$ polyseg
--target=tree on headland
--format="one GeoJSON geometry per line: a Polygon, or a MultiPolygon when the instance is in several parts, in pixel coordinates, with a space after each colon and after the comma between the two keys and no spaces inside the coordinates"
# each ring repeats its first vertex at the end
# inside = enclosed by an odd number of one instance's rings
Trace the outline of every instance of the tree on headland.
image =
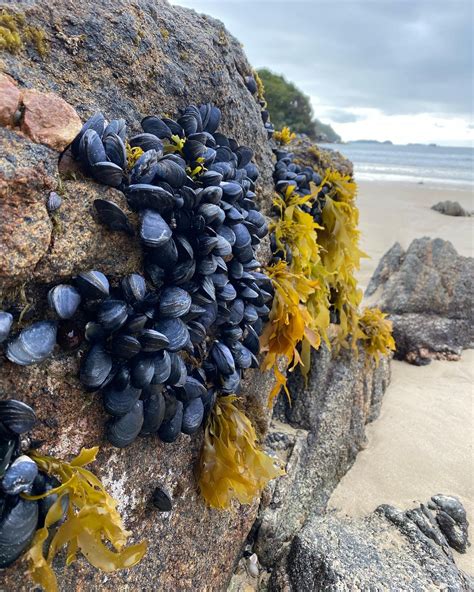
{"type": "Polygon", "coordinates": [[[314,117],[309,97],[305,94],[292,83],[287,81],[283,76],[276,74],[265,68],[257,70],[265,89],[265,98],[267,102],[271,120],[277,130],[287,126],[294,132],[307,134],[312,139],[318,141],[338,142],[342,139],[332,128],[329,124],[324,124],[314,117]]]}

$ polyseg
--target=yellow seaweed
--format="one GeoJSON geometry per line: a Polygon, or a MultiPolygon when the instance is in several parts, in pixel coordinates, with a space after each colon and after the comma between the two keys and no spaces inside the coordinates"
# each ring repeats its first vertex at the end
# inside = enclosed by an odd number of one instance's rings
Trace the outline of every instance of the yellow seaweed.
{"type": "Polygon", "coordinates": [[[27,499],[36,500],[56,493],[58,497],[48,512],[44,527],[36,531],[33,541],[26,557],[30,563],[29,572],[34,582],[42,587],[48,592],[56,592],[58,588],[56,577],[52,568],[53,560],[62,547],[66,548],[68,566],[76,559],[77,552],[81,552],[93,566],[106,572],[132,567],[140,561],[146,552],[147,544],[144,542],[124,548],[130,533],[124,529],[121,517],[117,510],[117,503],[106,491],[99,479],[83,466],[95,460],[99,448],[82,449],[79,455],[69,463],[52,457],[39,455],[35,451],[29,454],[42,471],[57,478],[62,483],[58,487],[38,496],[23,496],[27,499]],[[49,536],[49,529],[58,523],[62,516],[62,500],[67,495],[69,502],[65,521],[56,528],[45,557],[44,544],[49,536]],[[105,545],[105,541],[109,541],[112,549],[105,545]]]}
{"type": "Polygon", "coordinates": [[[273,136],[277,142],[278,142],[282,145],[286,145],[290,143],[292,140],[296,138],[296,134],[290,130],[289,126],[284,126],[281,131],[276,131],[273,136]]]}
{"type": "Polygon", "coordinates": [[[206,425],[200,461],[199,482],[201,494],[211,507],[224,509],[229,508],[233,499],[243,504],[250,504],[270,480],[283,474],[283,469],[276,465],[276,461],[262,451],[258,445],[256,433],[248,417],[236,405],[238,398],[234,395],[218,396],[215,406],[206,425]]]}
{"type": "Polygon", "coordinates": [[[377,366],[381,357],[389,355],[395,348],[395,342],[392,333],[392,325],[391,321],[387,319],[387,315],[377,308],[370,308],[366,307],[359,320],[359,324],[360,334],[359,338],[367,353],[375,362],[377,366]]]}

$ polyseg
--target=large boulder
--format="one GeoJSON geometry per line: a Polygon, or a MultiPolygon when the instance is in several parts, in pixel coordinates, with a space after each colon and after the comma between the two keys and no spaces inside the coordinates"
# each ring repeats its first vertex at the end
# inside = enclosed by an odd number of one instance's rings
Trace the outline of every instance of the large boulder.
{"type": "Polygon", "coordinates": [[[264,500],[259,517],[255,549],[261,563],[267,567],[272,567],[286,552],[288,545],[312,514],[324,512],[331,494],[342,477],[350,468],[359,452],[366,444],[365,425],[379,415],[383,395],[390,379],[390,367],[388,358],[382,359],[377,367],[367,359],[365,352],[361,349],[358,356],[347,350],[337,354],[324,345],[316,352],[312,352],[311,367],[307,383],[298,371],[290,375],[288,383],[291,394],[291,405],[281,396],[277,405],[267,439],[268,445],[287,462],[286,475],[276,482],[271,498],[264,500]]]}
{"type": "Polygon", "coordinates": [[[428,363],[432,359],[459,359],[463,348],[474,347],[474,312],[472,300],[474,271],[474,258],[460,256],[449,241],[424,237],[413,241],[405,252],[397,242],[381,259],[367,288],[366,297],[369,304],[375,304],[390,316],[393,323],[393,332],[397,347],[396,356],[416,364],[428,363]]]}
{"type": "MultiPolygon", "coordinates": [[[[220,22],[159,0],[80,1],[33,1],[0,3],[0,14],[10,16],[22,43],[17,47],[0,50],[0,286],[2,307],[22,310],[25,322],[46,316],[45,295],[52,282],[67,281],[81,269],[102,269],[114,282],[126,273],[142,271],[140,250],[125,236],[100,227],[92,213],[93,200],[104,197],[125,205],[122,193],[78,177],[59,175],[58,156],[80,128],[81,121],[100,109],[109,118],[123,116],[136,132],[142,117],[151,113],[175,115],[186,104],[213,101],[222,111],[222,129],[242,143],[253,147],[262,176],[257,195],[261,205],[270,207],[272,162],[258,103],[244,85],[244,76],[252,72],[238,41],[228,34],[220,22]],[[52,215],[47,211],[46,200],[53,189],[62,193],[62,207],[52,215]],[[36,31],[35,42],[25,32],[36,31]]],[[[78,453],[82,446],[100,445],[101,451],[93,469],[119,501],[126,527],[133,533],[133,541],[148,540],[150,546],[142,563],[133,569],[106,575],[90,567],[82,558],[66,569],[64,556],[55,565],[62,590],[162,589],[173,590],[225,589],[232,567],[256,515],[258,503],[224,512],[208,509],[198,494],[195,471],[203,436],[182,436],[173,444],[163,444],[152,438],[141,438],[124,451],[111,448],[104,440],[105,414],[98,396],[85,393],[77,380],[81,351],[68,355],[60,353],[38,367],[18,367],[0,359],[0,398],[18,398],[34,407],[40,420],[32,435],[43,453],[65,458],[78,453]],[[157,485],[164,487],[173,497],[173,511],[162,514],[150,506],[150,495],[157,485]]],[[[251,393],[251,414],[262,433],[267,425],[266,403],[270,378],[256,371],[250,373],[243,394],[251,393]]],[[[2,575],[2,589],[31,590],[25,563],[21,560],[2,575]]],[[[262,260],[269,254],[263,247],[262,260]]]]}
{"type": "Polygon", "coordinates": [[[471,216],[470,212],[464,209],[459,202],[449,200],[445,200],[437,203],[431,207],[431,209],[439,212],[442,214],[457,217],[467,217],[471,216]]]}
{"type": "Polygon", "coordinates": [[[437,495],[427,504],[405,512],[388,505],[381,506],[373,513],[366,517],[358,519],[345,517],[333,512],[323,516],[313,515],[293,541],[286,562],[273,571],[268,588],[270,591],[305,592],[351,590],[408,590],[421,592],[427,590],[446,590],[461,592],[472,590],[474,580],[456,567],[446,532],[439,520],[440,513],[447,513],[440,509],[439,502],[458,518],[457,526],[467,529],[464,508],[455,498],[437,495]]]}

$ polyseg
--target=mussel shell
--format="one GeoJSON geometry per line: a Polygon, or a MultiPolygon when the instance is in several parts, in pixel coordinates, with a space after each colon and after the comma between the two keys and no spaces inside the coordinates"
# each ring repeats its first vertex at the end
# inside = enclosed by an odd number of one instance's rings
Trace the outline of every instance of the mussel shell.
{"type": "Polygon", "coordinates": [[[25,403],[14,399],[0,400],[0,424],[9,430],[13,434],[19,435],[30,431],[33,427],[36,421],[36,416],[32,408],[25,403]]]}
{"type": "Polygon", "coordinates": [[[6,470],[1,483],[3,491],[8,495],[17,495],[23,492],[30,492],[34,481],[38,472],[38,465],[26,455],[21,455],[6,470]]]}
{"type": "Polygon", "coordinates": [[[63,284],[59,284],[51,289],[48,293],[48,302],[50,306],[57,314],[62,319],[68,319],[73,317],[79,306],[81,301],[81,297],[78,291],[74,287],[63,284]]]}
{"type": "Polygon", "coordinates": [[[152,182],[158,169],[158,154],[156,150],[152,149],[142,154],[137,160],[130,172],[130,182],[133,184],[148,184],[152,182]]]}
{"type": "Polygon", "coordinates": [[[83,385],[90,389],[98,389],[104,384],[112,369],[112,358],[105,350],[101,344],[94,344],[86,354],[81,364],[80,373],[80,380],[83,385]]]}
{"type": "Polygon", "coordinates": [[[171,238],[172,232],[168,225],[159,213],[155,210],[150,209],[146,209],[141,213],[140,236],[145,244],[150,247],[156,248],[165,243],[171,238]]]}
{"type": "Polygon", "coordinates": [[[161,350],[157,355],[153,357],[154,371],[152,380],[152,384],[162,384],[166,383],[170,376],[172,367],[171,362],[170,354],[165,350],[161,350]]]}
{"type": "Polygon", "coordinates": [[[96,199],[94,202],[94,206],[96,210],[99,221],[113,231],[123,231],[133,236],[134,231],[126,213],[116,204],[112,201],[101,199],[96,199]]]}
{"type": "Polygon", "coordinates": [[[13,316],[9,313],[4,311],[0,311],[0,344],[8,337],[13,321],[13,316]]]}
{"type": "Polygon", "coordinates": [[[184,385],[186,381],[187,377],[187,369],[185,364],[183,360],[179,354],[171,351],[170,355],[171,369],[170,374],[167,380],[167,384],[178,387],[184,385]]]}
{"type": "Polygon", "coordinates": [[[170,419],[163,421],[158,431],[158,435],[163,442],[170,443],[174,442],[178,437],[181,431],[183,415],[183,403],[180,401],[176,401],[176,410],[174,414],[170,419]]]}
{"type": "Polygon", "coordinates": [[[105,141],[107,137],[112,134],[118,135],[122,141],[125,141],[126,135],[126,123],[125,119],[121,118],[115,119],[110,121],[106,127],[103,133],[103,141],[105,141]]]}
{"type": "Polygon", "coordinates": [[[144,329],[139,337],[140,342],[142,346],[142,350],[145,352],[155,352],[163,349],[169,346],[169,338],[162,333],[154,329],[144,329]]]}
{"type": "Polygon", "coordinates": [[[110,414],[116,416],[122,416],[129,412],[141,395],[141,390],[130,386],[123,390],[118,390],[109,384],[103,391],[103,402],[105,410],[110,414]]]}
{"type": "Polygon", "coordinates": [[[128,307],[127,303],[121,300],[107,300],[102,302],[97,313],[97,321],[108,331],[116,331],[126,322],[128,315],[128,307]]]}
{"type": "Polygon", "coordinates": [[[122,169],[125,170],[127,166],[127,155],[125,145],[121,137],[114,133],[108,132],[110,133],[104,134],[103,141],[104,146],[107,156],[111,162],[117,165],[122,169]]]}
{"type": "Polygon", "coordinates": [[[130,139],[130,147],[139,147],[146,153],[147,151],[154,150],[160,155],[163,153],[163,142],[156,135],[151,133],[145,132],[146,133],[139,134],[135,136],[130,139]]]}
{"type": "MultiPolygon", "coordinates": [[[[62,485],[59,480],[52,476],[40,472],[34,481],[32,494],[37,495],[43,494],[62,485]]],[[[38,523],[38,528],[44,527],[46,517],[50,509],[58,499],[58,494],[50,494],[37,501],[39,510],[38,523]]],[[[69,497],[67,494],[61,496],[61,501],[62,515],[59,521],[62,520],[67,511],[69,501],[69,497]]]]}
{"type": "Polygon", "coordinates": [[[28,501],[17,497],[14,506],[5,508],[0,519],[0,568],[5,568],[12,564],[23,552],[28,546],[36,529],[38,522],[38,505],[36,501],[28,501]]]}
{"type": "Polygon", "coordinates": [[[235,370],[235,364],[234,359],[230,350],[226,345],[216,340],[213,345],[211,350],[210,355],[220,373],[224,375],[228,375],[232,374],[235,370]]]}
{"type": "Polygon", "coordinates": [[[240,298],[236,298],[229,307],[230,311],[230,315],[229,322],[235,325],[240,324],[243,319],[245,306],[244,301],[240,298]]]}
{"type": "Polygon", "coordinates": [[[131,382],[134,387],[140,389],[146,388],[151,382],[153,378],[155,371],[154,362],[152,358],[146,358],[140,357],[140,359],[136,359],[132,364],[131,373],[131,382]]]}
{"type": "Polygon", "coordinates": [[[102,272],[92,270],[87,272],[81,272],[76,276],[75,281],[79,291],[85,298],[93,300],[98,299],[102,299],[109,296],[109,283],[107,278],[102,272]]]}
{"type": "Polygon", "coordinates": [[[239,342],[237,342],[232,345],[232,352],[235,362],[237,368],[245,369],[254,366],[258,366],[258,362],[254,354],[239,342]]]}
{"type": "Polygon", "coordinates": [[[53,212],[57,210],[61,206],[62,200],[61,196],[57,193],[53,191],[49,194],[47,201],[47,206],[48,212],[53,212]]]}
{"type": "Polygon", "coordinates": [[[166,138],[171,138],[172,132],[168,126],[159,118],[155,116],[149,116],[144,118],[141,122],[142,129],[147,133],[152,134],[161,139],[166,138]]]}
{"type": "Polygon", "coordinates": [[[158,265],[163,269],[168,270],[176,265],[178,261],[178,252],[176,244],[173,238],[170,239],[159,246],[149,250],[147,260],[158,265]]]}
{"type": "Polygon", "coordinates": [[[219,390],[225,394],[238,394],[240,388],[240,384],[241,378],[240,371],[237,370],[231,374],[227,375],[220,375],[220,381],[219,390]]]}
{"type": "Polygon", "coordinates": [[[187,179],[186,171],[177,163],[170,159],[161,159],[158,163],[155,180],[168,182],[172,188],[179,188],[183,186],[187,179]]]}
{"type": "Polygon", "coordinates": [[[162,424],[164,418],[166,405],[162,392],[153,389],[155,388],[151,386],[149,395],[145,397],[143,404],[144,410],[144,421],[141,430],[140,435],[150,435],[156,433],[162,424]]]}
{"type": "Polygon", "coordinates": [[[9,360],[19,365],[29,365],[41,362],[52,354],[56,342],[57,326],[55,322],[47,321],[39,321],[22,330],[18,336],[8,343],[6,350],[6,355],[9,360]]]}
{"type": "Polygon", "coordinates": [[[170,318],[177,318],[186,315],[190,309],[192,301],[191,296],[186,291],[181,288],[173,286],[174,287],[168,287],[162,290],[159,305],[159,313],[161,317],[170,318]]]}
{"type": "Polygon", "coordinates": [[[189,332],[186,326],[182,320],[178,318],[173,318],[169,319],[160,319],[155,325],[155,329],[166,336],[169,340],[169,345],[166,347],[172,352],[176,352],[183,348],[189,340],[189,332]]]}
{"type": "Polygon", "coordinates": [[[122,279],[121,284],[122,290],[126,301],[132,304],[142,300],[145,296],[146,292],[146,284],[145,279],[141,275],[134,273],[126,276],[122,279]]]}
{"type": "Polygon", "coordinates": [[[130,384],[131,375],[129,366],[122,366],[117,372],[114,377],[112,383],[111,383],[116,390],[122,391],[126,389],[130,384]]]}
{"type": "Polygon", "coordinates": [[[174,204],[174,198],[173,194],[162,187],[157,186],[146,183],[136,183],[128,186],[126,193],[130,207],[136,210],[151,209],[156,211],[162,215],[173,210],[174,204]]]}
{"type": "Polygon", "coordinates": [[[204,406],[201,398],[197,398],[190,401],[184,405],[182,424],[181,431],[186,434],[191,435],[197,432],[202,423],[204,415],[204,406]]]}
{"type": "Polygon", "coordinates": [[[98,112],[89,118],[83,125],[80,131],[73,141],[71,145],[71,151],[74,157],[78,158],[80,144],[83,136],[88,129],[92,129],[101,137],[104,131],[105,123],[105,119],[102,113],[98,112]]]}
{"type": "Polygon", "coordinates": [[[111,162],[105,161],[100,161],[91,166],[91,173],[95,180],[103,184],[113,187],[119,187],[123,181],[124,172],[121,167],[111,162]]]}
{"type": "Polygon", "coordinates": [[[160,487],[156,487],[153,493],[152,498],[152,503],[154,507],[163,512],[168,512],[172,510],[172,502],[171,498],[168,493],[161,488],[160,487]]]}
{"type": "Polygon", "coordinates": [[[111,343],[111,351],[114,356],[125,359],[131,359],[140,352],[142,346],[140,342],[137,338],[132,335],[122,334],[114,337],[111,343]]]}
{"type": "Polygon", "coordinates": [[[242,342],[245,347],[246,347],[256,356],[259,354],[260,348],[259,338],[256,332],[252,326],[247,324],[245,327],[244,338],[242,342]]]}
{"type": "Polygon", "coordinates": [[[132,443],[138,435],[142,427],[144,419],[143,406],[143,402],[139,400],[134,403],[134,404],[131,410],[126,414],[110,423],[107,430],[107,440],[114,446],[120,448],[126,447],[132,443]]]}
{"type": "Polygon", "coordinates": [[[196,268],[196,260],[187,260],[179,263],[173,268],[169,272],[169,282],[180,285],[184,284],[190,281],[194,275],[196,268]]]}
{"type": "Polygon", "coordinates": [[[182,401],[186,402],[191,400],[202,396],[206,394],[206,389],[202,382],[194,378],[195,377],[188,376],[183,386],[178,388],[174,388],[177,398],[182,401]]]}

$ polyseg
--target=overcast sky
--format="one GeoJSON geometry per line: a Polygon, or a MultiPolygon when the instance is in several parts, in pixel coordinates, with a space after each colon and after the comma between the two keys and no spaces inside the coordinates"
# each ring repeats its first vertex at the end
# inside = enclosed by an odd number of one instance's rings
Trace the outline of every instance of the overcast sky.
{"type": "Polygon", "coordinates": [[[220,19],[241,42],[253,67],[267,67],[291,80],[309,96],[316,116],[332,125],[344,140],[367,138],[382,140],[389,139],[397,143],[418,142],[433,142],[449,145],[471,145],[474,138],[473,107],[473,20],[474,0],[172,0],[172,3],[190,7],[220,19]]]}

